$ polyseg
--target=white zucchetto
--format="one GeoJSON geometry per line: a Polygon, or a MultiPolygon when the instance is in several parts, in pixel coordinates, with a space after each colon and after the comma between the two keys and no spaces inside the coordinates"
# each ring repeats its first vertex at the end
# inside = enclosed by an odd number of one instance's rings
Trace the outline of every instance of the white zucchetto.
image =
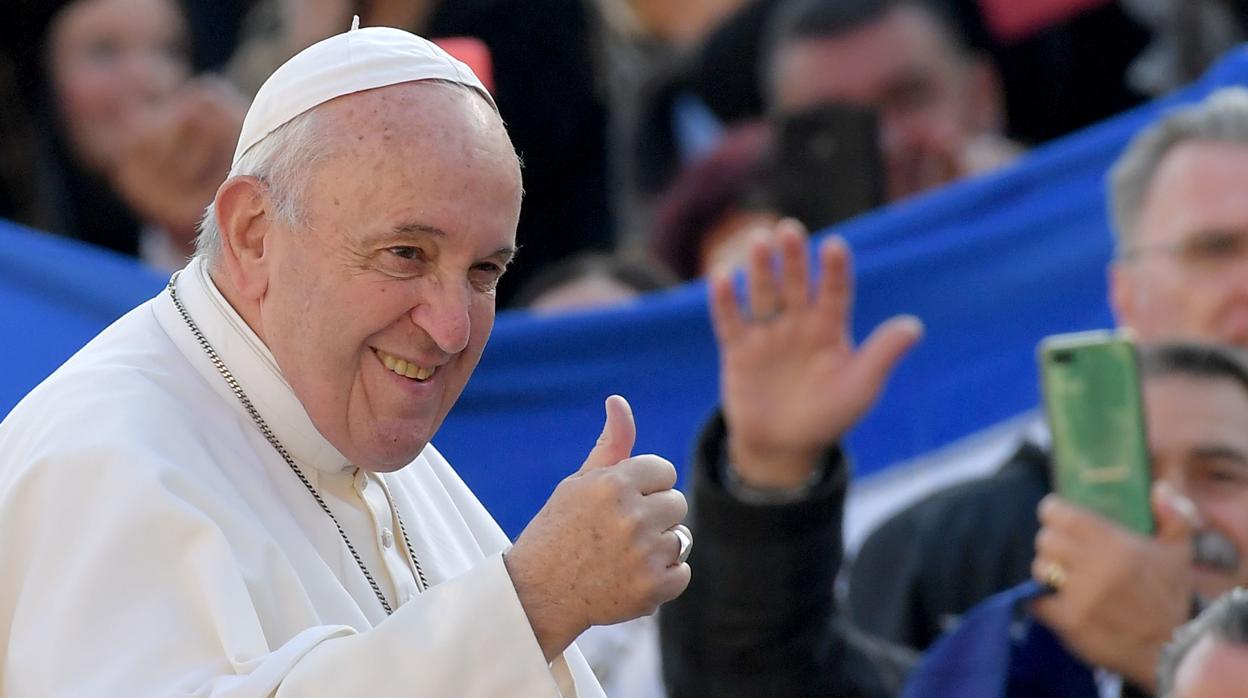
{"type": "Polygon", "coordinates": [[[234,165],[253,146],[271,133],[307,110],[340,96],[406,82],[436,79],[460,84],[475,89],[497,108],[490,94],[470,68],[430,41],[400,29],[385,27],[358,28],[357,17],[351,30],[325,39],[305,49],[280,66],[261,86],[246,115],[233,160],[234,165]]]}

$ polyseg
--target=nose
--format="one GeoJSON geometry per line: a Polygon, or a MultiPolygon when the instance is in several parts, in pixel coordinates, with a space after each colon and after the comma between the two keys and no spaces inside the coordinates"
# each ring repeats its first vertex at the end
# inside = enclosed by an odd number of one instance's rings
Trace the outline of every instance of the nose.
{"type": "Polygon", "coordinates": [[[448,354],[457,354],[466,348],[470,337],[471,323],[469,310],[471,290],[463,284],[445,283],[435,278],[430,279],[425,297],[410,312],[412,321],[419,327],[424,330],[441,350],[448,354]]]}

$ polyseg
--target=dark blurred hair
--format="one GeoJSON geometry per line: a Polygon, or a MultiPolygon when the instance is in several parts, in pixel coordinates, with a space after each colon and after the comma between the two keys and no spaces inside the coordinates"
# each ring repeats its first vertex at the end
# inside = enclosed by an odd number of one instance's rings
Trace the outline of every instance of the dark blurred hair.
{"type": "Polygon", "coordinates": [[[768,84],[774,56],[780,47],[799,40],[833,38],[847,34],[873,23],[900,7],[917,8],[932,18],[942,31],[943,37],[955,51],[963,53],[969,51],[968,26],[952,14],[947,4],[933,0],[789,0],[776,11],[767,28],[760,67],[763,72],[764,85],[768,84]]]}
{"type": "Polygon", "coordinates": [[[699,254],[702,241],[713,225],[733,210],[747,210],[769,205],[765,194],[770,177],[772,136],[769,126],[763,122],[750,122],[727,131],[719,144],[707,155],[686,165],[657,203],[652,239],[653,254],[679,277],[688,280],[699,276],[699,254]]]}
{"type": "Polygon", "coordinates": [[[600,253],[583,253],[561,261],[544,269],[519,288],[511,303],[511,307],[527,307],[547,292],[576,280],[598,276],[608,278],[641,293],[655,291],[675,285],[678,281],[663,268],[637,260],[600,253]]]}
{"type": "Polygon", "coordinates": [[[1241,350],[1216,345],[1186,342],[1165,342],[1142,347],[1140,351],[1140,366],[1142,375],[1146,377],[1161,377],[1173,375],[1219,380],[1233,381],[1248,394],[1248,365],[1241,350]]]}
{"type": "Polygon", "coordinates": [[[1159,698],[1172,698],[1174,687],[1174,682],[1179,666],[1194,646],[1207,637],[1236,645],[1248,645],[1248,590],[1236,588],[1220,597],[1195,619],[1177,630],[1174,641],[1165,648],[1159,666],[1158,674],[1159,684],[1159,698]]]}

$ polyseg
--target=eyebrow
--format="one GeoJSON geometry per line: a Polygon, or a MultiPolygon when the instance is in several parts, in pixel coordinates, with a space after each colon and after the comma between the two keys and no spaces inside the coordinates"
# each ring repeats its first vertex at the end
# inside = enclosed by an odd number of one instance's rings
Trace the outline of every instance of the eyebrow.
{"type": "MultiPolygon", "coordinates": [[[[450,237],[446,231],[438,227],[418,222],[412,221],[399,224],[393,227],[391,232],[396,235],[410,238],[427,236],[442,239],[450,237]]],[[[514,257],[518,249],[516,246],[501,246],[485,257],[504,257],[504,264],[509,263],[514,257]]]]}
{"type": "Polygon", "coordinates": [[[1248,465],[1248,455],[1242,451],[1232,447],[1220,445],[1207,445],[1193,448],[1190,454],[1196,457],[1204,459],[1214,459],[1228,461],[1233,461],[1239,464],[1248,465]]]}

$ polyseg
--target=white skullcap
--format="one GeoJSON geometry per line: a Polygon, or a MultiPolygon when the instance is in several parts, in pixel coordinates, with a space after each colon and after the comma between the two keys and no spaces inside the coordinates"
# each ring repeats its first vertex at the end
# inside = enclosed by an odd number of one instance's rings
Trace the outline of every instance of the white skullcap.
{"type": "Polygon", "coordinates": [[[385,27],[371,27],[359,29],[357,17],[351,30],[325,39],[305,49],[279,67],[261,86],[246,115],[233,160],[234,165],[252,147],[280,127],[306,111],[334,98],[357,92],[406,82],[435,79],[458,83],[477,90],[494,106],[494,101],[482,83],[469,67],[451,56],[432,42],[400,29],[385,27]]]}

